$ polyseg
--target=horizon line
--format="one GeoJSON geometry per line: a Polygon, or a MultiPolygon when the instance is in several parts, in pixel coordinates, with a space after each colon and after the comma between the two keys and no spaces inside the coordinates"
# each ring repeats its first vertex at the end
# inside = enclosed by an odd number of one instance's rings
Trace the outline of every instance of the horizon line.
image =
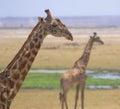
{"type": "MultiPolygon", "coordinates": [[[[73,18],[86,17],[120,17],[120,15],[83,15],[79,16],[53,16],[54,19],[55,17],[58,18],[58,17],[63,18],[73,18]]],[[[2,15],[0,18],[36,18],[40,16],[6,16],[2,17],[2,15]]],[[[42,16],[45,17],[47,16],[42,16]]]]}

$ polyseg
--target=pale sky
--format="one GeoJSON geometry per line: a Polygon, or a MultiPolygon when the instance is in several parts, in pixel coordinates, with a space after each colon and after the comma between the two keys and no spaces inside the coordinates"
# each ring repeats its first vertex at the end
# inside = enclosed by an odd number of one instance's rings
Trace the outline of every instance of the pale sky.
{"type": "Polygon", "coordinates": [[[115,15],[119,15],[120,17],[120,0],[0,0],[0,17],[32,17],[41,16],[45,16],[44,10],[46,9],[50,9],[50,10],[54,17],[55,16],[97,16],[106,15],[110,15],[114,16],[115,15]]]}

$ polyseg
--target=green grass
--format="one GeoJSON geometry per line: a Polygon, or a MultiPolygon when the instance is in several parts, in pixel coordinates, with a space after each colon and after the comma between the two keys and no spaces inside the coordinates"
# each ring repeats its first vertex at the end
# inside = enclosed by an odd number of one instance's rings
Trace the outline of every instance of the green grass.
{"type": "Polygon", "coordinates": [[[58,88],[59,86],[60,74],[54,74],[40,73],[29,73],[25,81],[24,80],[23,88],[58,88]]]}
{"type": "MultiPolygon", "coordinates": [[[[25,81],[24,82],[23,86],[21,87],[24,88],[49,88],[47,89],[56,88],[60,88],[60,75],[62,74],[57,74],[41,73],[29,73],[25,81]]],[[[97,79],[89,77],[88,77],[86,85],[87,87],[91,85],[98,85],[96,86],[101,85],[109,85],[113,87],[114,88],[116,88],[119,84],[120,86],[120,80],[118,79],[114,80],[106,79],[97,79]]]]}
{"type": "Polygon", "coordinates": [[[101,85],[108,86],[113,86],[111,87],[115,88],[120,85],[120,79],[113,80],[109,79],[101,79],[88,77],[87,82],[87,86],[93,85],[97,86],[101,85]]]}

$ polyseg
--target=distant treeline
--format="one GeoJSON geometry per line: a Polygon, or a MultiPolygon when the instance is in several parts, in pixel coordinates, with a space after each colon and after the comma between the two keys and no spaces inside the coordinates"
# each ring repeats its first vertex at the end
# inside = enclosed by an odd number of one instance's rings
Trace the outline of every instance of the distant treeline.
{"type": "MultiPolygon", "coordinates": [[[[63,22],[68,26],[71,27],[120,27],[120,16],[83,16],[79,17],[59,17],[62,21],[63,22]]],[[[20,28],[29,28],[33,27],[36,23],[37,21],[37,17],[6,17],[4,18],[0,18],[0,28],[17,28],[15,27],[20,28]]]]}

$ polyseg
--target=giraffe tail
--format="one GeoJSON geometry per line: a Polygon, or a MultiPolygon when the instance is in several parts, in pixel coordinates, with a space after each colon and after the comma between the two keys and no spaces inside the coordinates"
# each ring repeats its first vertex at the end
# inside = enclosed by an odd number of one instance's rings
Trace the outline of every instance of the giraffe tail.
{"type": "Polygon", "coordinates": [[[60,81],[60,86],[61,92],[60,90],[59,97],[60,103],[62,103],[63,98],[62,85],[62,78],[60,81]]]}
{"type": "Polygon", "coordinates": [[[60,91],[59,96],[60,104],[62,101],[63,95],[60,91]]]}

